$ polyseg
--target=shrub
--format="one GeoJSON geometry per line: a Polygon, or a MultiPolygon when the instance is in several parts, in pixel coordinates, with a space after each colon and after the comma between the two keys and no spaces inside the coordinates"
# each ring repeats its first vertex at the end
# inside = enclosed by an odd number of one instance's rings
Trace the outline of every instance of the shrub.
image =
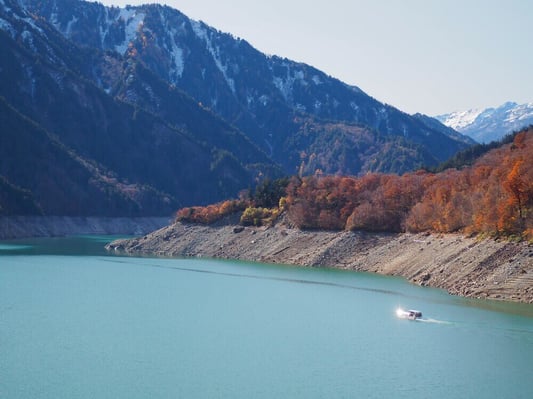
{"type": "Polygon", "coordinates": [[[229,215],[242,211],[247,206],[247,202],[240,200],[228,200],[216,204],[210,205],[204,207],[200,206],[188,207],[180,209],[176,215],[176,221],[183,222],[205,224],[211,224],[229,215]]]}
{"type": "Polygon", "coordinates": [[[244,211],[240,219],[240,224],[247,226],[253,225],[254,226],[259,226],[272,224],[279,215],[279,209],[274,209],[251,207],[247,207],[244,211]]]}

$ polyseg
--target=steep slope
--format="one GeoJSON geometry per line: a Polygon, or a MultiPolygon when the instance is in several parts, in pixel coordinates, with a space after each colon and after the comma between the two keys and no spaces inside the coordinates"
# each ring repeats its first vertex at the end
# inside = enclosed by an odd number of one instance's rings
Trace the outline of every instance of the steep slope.
{"type": "MultiPolygon", "coordinates": [[[[442,127],[435,128],[435,122],[428,124],[422,119],[410,116],[369,96],[356,87],[347,85],[310,66],[277,57],[262,54],[245,41],[218,31],[200,22],[191,20],[178,11],[165,6],[151,5],[119,9],[75,0],[55,0],[48,2],[24,0],[27,7],[47,19],[66,37],[80,44],[117,52],[128,58],[138,60],[163,80],[180,88],[247,134],[252,141],[285,167],[286,172],[293,173],[301,166],[296,149],[290,145],[307,120],[313,123],[347,122],[349,131],[351,124],[357,124],[377,132],[382,139],[394,143],[401,137],[412,147],[422,150],[416,156],[433,165],[444,160],[471,143],[467,140],[454,134],[442,127]]],[[[329,140],[324,147],[324,138],[316,136],[313,155],[317,159],[332,158],[328,148],[336,142],[329,140]]],[[[339,167],[325,163],[319,166],[325,173],[335,173],[339,167]]],[[[357,174],[368,170],[351,167],[345,173],[357,174]]],[[[376,158],[388,156],[377,145],[376,158]]],[[[381,171],[400,172],[406,171],[389,169],[381,171]]]]}
{"type": "MultiPolygon", "coordinates": [[[[280,174],[281,170],[273,164],[270,158],[237,129],[226,122],[208,109],[204,108],[178,89],[174,88],[158,78],[141,63],[133,59],[129,59],[122,64],[123,69],[121,77],[115,79],[111,93],[116,98],[152,113],[173,126],[187,131],[195,140],[213,148],[215,152],[223,151],[234,154],[243,164],[254,170],[270,171],[274,175],[280,174]]],[[[110,66],[101,68],[104,72],[110,66]]],[[[112,57],[106,57],[107,61],[112,57]]]]}
{"type": "Polygon", "coordinates": [[[0,216],[15,214],[34,215],[40,215],[42,212],[38,205],[33,197],[32,193],[28,190],[23,189],[11,183],[4,177],[0,175],[0,216]]]}
{"type": "Polygon", "coordinates": [[[171,198],[155,191],[153,188],[136,184],[127,184],[119,180],[111,173],[106,171],[94,161],[81,157],[74,151],[63,144],[59,139],[19,113],[0,98],[0,124],[2,131],[0,138],[0,174],[5,176],[3,184],[7,190],[2,189],[0,205],[6,214],[92,215],[107,216],[137,216],[141,214],[170,214],[176,204],[171,198]],[[14,157],[17,162],[11,162],[14,157]]]}
{"type": "Polygon", "coordinates": [[[1,0],[0,10],[0,94],[3,98],[1,138],[7,143],[21,131],[27,135],[25,144],[13,151],[5,151],[2,158],[0,174],[11,183],[31,191],[45,213],[75,214],[166,215],[184,204],[207,203],[236,195],[239,190],[249,186],[263,165],[269,170],[275,169],[271,161],[240,132],[197,104],[194,100],[156,78],[150,71],[136,66],[135,59],[125,63],[120,55],[100,52],[89,48],[81,49],[66,39],[40,18],[28,14],[12,0],[1,0]],[[173,117],[166,120],[129,99],[143,88],[156,94],[165,93],[165,101],[174,101],[173,117]],[[45,185],[32,185],[30,177],[14,178],[17,169],[39,169],[37,154],[45,160],[50,178],[64,185],[65,200],[55,203],[56,189],[45,185]],[[107,202],[114,202],[114,189],[133,198],[134,206],[119,201],[112,207],[107,202]],[[61,206],[77,191],[88,200],[78,206],[61,206]],[[101,182],[104,176],[107,182],[98,188],[109,198],[100,200],[92,184],[94,180],[101,182]],[[46,157],[47,150],[53,152],[52,147],[64,148],[70,156],[62,155],[46,157]],[[80,162],[92,167],[71,179],[67,175],[77,173],[80,162]],[[36,132],[46,132],[47,139],[35,140],[36,132]],[[231,149],[247,154],[241,158],[232,153],[231,149]],[[212,141],[205,138],[206,131],[218,139],[212,141]],[[112,97],[112,86],[116,95],[112,97]]]}
{"type": "Polygon", "coordinates": [[[294,121],[298,129],[285,142],[285,147],[291,149],[286,162],[295,165],[299,165],[298,172],[299,176],[312,174],[318,172],[341,175],[349,175],[356,171],[386,172],[391,171],[403,172],[418,169],[425,165],[434,163],[434,158],[424,146],[415,144],[401,136],[384,136],[372,129],[354,123],[317,121],[312,118],[295,117],[294,121]]]}
{"type": "Polygon", "coordinates": [[[460,111],[435,117],[446,125],[462,133],[471,137],[481,143],[488,143],[492,141],[498,140],[507,134],[527,126],[533,124],[533,103],[519,104],[512,102],[507,102],[497,108],[477,109],[473,109],[465,111],[460,111]]]}

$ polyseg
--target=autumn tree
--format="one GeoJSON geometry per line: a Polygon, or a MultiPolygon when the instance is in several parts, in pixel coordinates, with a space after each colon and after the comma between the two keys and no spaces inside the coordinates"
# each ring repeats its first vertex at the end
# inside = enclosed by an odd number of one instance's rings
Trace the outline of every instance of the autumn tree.
{"type": "Polygon", "coordinates": [[[282,210],[287,212],[288,219],[299,228],[308,229],[388,231],[413,231],[484,233],[495,235],[516,234],[533,240],[533,139],[533,127],[514,136],[514,141],[489,151],[471,165],[460,170],[448,169],[438,173],[418,172],[403,175],[369,174],[360,177],[330,176],[319,173],[303,178],[294,176],[291,180],[273,181],[266,180],[258,186],[252,199],[247,201],[227,202],[205,207],[186,208],[178,212],[178,220],[210,223],[235,210],[248,207],[242,220],[246,224],[258,224],[274,220],[282,210]],[[283,203],[283,209],[275,209],[278,203],[283,203]]]}

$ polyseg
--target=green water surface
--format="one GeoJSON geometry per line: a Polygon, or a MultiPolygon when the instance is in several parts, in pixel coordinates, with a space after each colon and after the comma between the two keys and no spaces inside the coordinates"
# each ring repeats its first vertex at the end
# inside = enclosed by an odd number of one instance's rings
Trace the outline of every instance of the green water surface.
{"type": "Polygon", "coordinates": [[[103,248],[109,237],[86,237],[0,242],[0,398],[459,398],[533,398],[533,306],[469,300],[447,295],[444,291],[414,286],[400,279],[363,273],[215,260],[120,257],[107,254],[103,248]],[[425,319],[415,322],[396,318],[395,311],[398,306],[421,309],[425,319]]]}

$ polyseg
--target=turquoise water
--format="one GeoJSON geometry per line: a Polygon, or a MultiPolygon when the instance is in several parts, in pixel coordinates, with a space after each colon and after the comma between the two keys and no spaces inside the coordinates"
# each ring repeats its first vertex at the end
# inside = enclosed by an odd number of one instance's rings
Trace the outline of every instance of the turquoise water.
{"type": "Polygon", "coordinates": [[[447,295],[443,291],[413,286],[400,279],[351,272],[200,259],[169,259],[108,256],[101,248],[109,237],[79,237],[0,243],[0,398],[427,398],[533,398],[533,306],[467,300],[447,295]],[[394,317],[397,306],[420,308],[425,320],[415,322],[394,317]]]}

